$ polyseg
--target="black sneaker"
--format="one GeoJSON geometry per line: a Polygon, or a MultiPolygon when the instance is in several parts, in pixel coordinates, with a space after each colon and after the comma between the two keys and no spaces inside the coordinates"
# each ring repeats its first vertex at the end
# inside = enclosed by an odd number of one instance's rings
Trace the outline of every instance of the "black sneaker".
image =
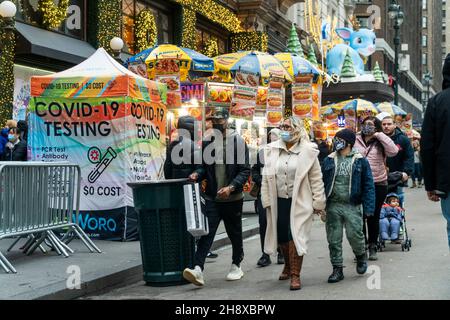
{"type": "Polygon", "coordinates": [[[218,257],[218,254],[212,252],[208,252],[207,256],[205,257],[214,259],[218,257]]]}
{"type": "Polygon", "coordinates": [[[265,267],[271,264],[271,260],[269,255],[265,254],[263,254],[259,260],[258,259],[257,265],[261,267],[265,267]]]}
{"type": "Polygon", "coordinates": [[[356,270],[358,274],[365,274],[367,270],[368,266],[367,262],[367,258],[366,254],[359,256],[355,259],[357,259],[357,263],[356,270]]]}
{"type": "Polygon", "coordinates": [[[336,283],[344,279],[343,268],[342,266],[338,267],[339,266],[333,266],[333,273],[329,276],[328,281],[328,283],[336,283]]]}

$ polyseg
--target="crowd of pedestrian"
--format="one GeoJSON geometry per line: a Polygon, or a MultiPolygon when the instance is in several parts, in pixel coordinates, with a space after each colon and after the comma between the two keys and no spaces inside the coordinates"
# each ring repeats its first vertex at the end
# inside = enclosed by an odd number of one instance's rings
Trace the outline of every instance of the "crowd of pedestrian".
{"type": "MultiPolygon", "coordinates": [[[[426,112],[421,137],[414,136],[412,140],[397,127],[392,116],[383,112],[376,117],[369,116],[362,120],[358,134],[346,129],[338,131],[331,146],[325,141],[319,140],[313,143],[303,126],[303,122],[295,117],[286,118],[280,127],[272,129],[268,136],[269,141],[260,151],[255,165],[250,168],[248,148],[245,141],[228,123],[229,114],[227,110],[218,110],[207,119],[211,126],[206,133],[200,148],[205,151],[214,147],[214,161],[206,161],[202,158],[201,164],[190,167],[174,167],[169,163],[165,164],[166,177],[188,177],[193,181],[202,183],[206,202],[204,214],[208,217],[209,234],[199,239],[195,256],[195,266],[184,270],[183,276],[192,283],[201,286],[205,283],[203,275],[205,259],[210,249],[219,224],[222,219],[232,244],[232,264],[226,279],[232,281],[241,279],[244,275],[241,266],[244,255],[242,235],[242,223],[243,189],[251,174],[253,182],[251,194],[256,197],[255,208],[259,217],[262,254],[257,263],[261,268],[271,264],[270,256],[278,253],[278,263],[285,263],[278,280],[290,280],[290,290],[299,290],[302,285],[300,276],[304,258],[307,253],[314,215],[318,215],[325,225],[332,271],[328,283],[335,283],[344,279],[342,246],[344,231],[354,253],[357,274],[366,274],[369,260],[377,260],[379,244],[387,240],[397,243],[401,242],[405,200],[404,189],[412,178],[412,188],[422,187],[422,178],[430,201],[441,201],[443,213],[448,222],[449,248],[450,244],[450,144],[450,111],[445,101],[450,98],[450,54],[444,66],[444,91],[431,99],[426,112]],[[207,132],[214,129],[221,133],[219,139],[207,132]],[[243,161],[238,161],[237,156],[243,157],[243,161]],[[180,172],[176,176],[170,172],[180,172]],[[227,156],[232,151],[233,157],[227,156]]],[[[169,154],[176,144],[189,143],[188,149],[195,149],[192,141],[180,138],[168,147],[168,160],[172,161],[169,154]]]]}

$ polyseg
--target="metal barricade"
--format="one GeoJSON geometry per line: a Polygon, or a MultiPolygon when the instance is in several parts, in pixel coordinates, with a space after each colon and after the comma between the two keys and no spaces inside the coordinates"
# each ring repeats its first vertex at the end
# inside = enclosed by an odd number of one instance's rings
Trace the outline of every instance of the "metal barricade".
{"type": "MultiPolygon", "coordinates": [[[[80,239],[91,252],[102,253],[98,248],[77,224],[79,211],[81,174],[79,165],[57,162],[50,163],[38,162],[0,162],[0,240],[7,238],[18,237],[7,251],[10,251],[22,238],[27,237],[25,245],[21,248],[25,254],[31,255],[38,247],[45,253],[46,249],[41,245],[44,241],[60,255],[67,257],[74,252],[68,245],[70,241],[76,237],[80,239]],[[55,234],[54,230],[64,230],[65,234],[61,239],[55,234]]],[[[16,273],[15,269],[0,251],[0,266],[8,273],[16,273]]]]}

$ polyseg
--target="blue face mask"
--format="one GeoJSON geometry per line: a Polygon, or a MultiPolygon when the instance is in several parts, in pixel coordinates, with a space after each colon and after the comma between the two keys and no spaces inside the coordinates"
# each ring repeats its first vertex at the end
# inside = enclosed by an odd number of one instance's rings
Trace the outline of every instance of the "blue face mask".
{"type": "Polygon", "coordinates": [[[11,143],[12,142],[16,140],[16,136],[13,134],[8,134],[8,139],[11,143]]]}
{"type": "Polygon", "coordinates": [[[292,138],[291,132],[287,131],[281,131],[280,134],[280,138],[285,142],[290,142],[292,138]]]}
{"type": "Polygon", "coordinates": [[[339,140],[335,140],[334,143],[334,150],[338,152],[346,148],[347,144],[346,142],[340,141],[339,140]]]}

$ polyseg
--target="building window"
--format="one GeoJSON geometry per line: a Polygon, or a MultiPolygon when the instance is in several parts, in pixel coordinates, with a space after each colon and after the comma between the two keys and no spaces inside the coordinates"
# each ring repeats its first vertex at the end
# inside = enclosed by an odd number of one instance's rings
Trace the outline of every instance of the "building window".
{"type": "Polygon", "coordinates": [[[427,37],[428,36],[424,35],[422,37],[422,46],[425,47],[427,46],[427,37]]]}
{"type": "Polygon", "coordinates": [[[427,55],[428,54],[424,53],[422,55],[422,63],[423,65],[427,65],[427,55]]]}
{"type": "Polygon", "coordinates": [[[425,10],[427,9],[427,0],[422,0],[422,9],[425,10]]]}
{"type": "Polygon", "coordinates": [[[123,23],[122,24],[122,36],[126,46],[124,50],[132,54],[136,54],[135,39],[135,28],[134,26],[136,18],[143,9],[150,9],[154,15],[158,32],[158,44],[169,43],[173,42],[173,23],[172,18],[169,13],[170,8],[165,8],[152,1],[152,7],[146,1],[126,0],[122,0],[123,23]]]}
{"type": "Polygon", "coordinates": [[[199,18],[197,22],[196,33],[196,51],[203,53],[207,45],[209,40],[217,41],[218,46],[218,55],[224,54],[228,52],[228,34],[221,29],[206,21],[199,18]]]}
{"type": "Polygon", "coordinates": [[[361,28],[369,28],[369,17],[366,17],[361,16],[357,17],[357,19],[360,24],[361,28]]]}
{"type": "MultiPolygon", "coordinates": [[[[61,23],[60,27],[52,30],[53,31],[67,35],[81,40],[85,40],[86,21],[85,20],[85,12],[87,0],[70,0],[69,12],[66,19],[61,23]]],[[[22,1],[15,1],[18,9],[16,16],[17,20],[40,27],[36,22],[40,20],[40,15],[37,9],[38,4],[37,1],[27,0],[22,1]]]]}
{"type": "Polygon", "coordinates": [[[422,18],[422,28],[427,28],[427,18],[428,17],[424,16],[422,18]]]}

